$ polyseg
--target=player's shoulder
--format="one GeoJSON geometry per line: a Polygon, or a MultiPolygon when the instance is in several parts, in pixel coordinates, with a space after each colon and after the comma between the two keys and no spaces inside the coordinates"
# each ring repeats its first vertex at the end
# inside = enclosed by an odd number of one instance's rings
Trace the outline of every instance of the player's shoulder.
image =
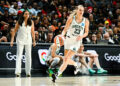
{"type": "Polygon", "coordinates": [[[86,23],[89,23],[89,19],[85,17],[84,18],[86,23]]]}
{"type": "Polygon", "coordinates": [[[67,21],[71,22],[73,19],[73,17],[69,16],[67,20],[67,21]]]}
{"type": "Polygon", "coordinates": [[[84,21],[89,21],[89,19],[85,17],[82,17],[86,20],[84,21]]]}

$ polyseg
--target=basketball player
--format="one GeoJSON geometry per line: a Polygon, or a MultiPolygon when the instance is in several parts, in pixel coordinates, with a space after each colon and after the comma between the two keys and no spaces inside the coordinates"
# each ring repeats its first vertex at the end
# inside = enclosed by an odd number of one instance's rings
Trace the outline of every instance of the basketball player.
{"type": "Polygon", "coordinates": [[[92,74],[94,74],[89,71],[89,67],[92,71],[96,72],[95,71],[91,69],[91,68],[87,63],[85,60],[85,57],[89,55],[85,55],[83,51],[83,47],[82,46],[84,45],[81,45],[78,51],[72,58],[75,62],[77,62],[78,65],[79,63],[79,68],[77,68],[74,72],[75,76],[78,72],[82,72],[80,70],[80,65],[84,66],[88,71],[86,72],[92,74]]]}
{"type": "MultiPolygon", "coordinates": [[[[89,23],[88,19],[84,18],[83,15],[84,11],[84,7],[82,5],[78,5],[80,6],[77,6],[75,10],[72,12],[67,21],[64,29],[62,33],[62,36],[65,36],[66,34],[65,44],[64,42],[65,50],[65,55],[63,60],[63,64],[61,66],[59,70],[57,76],[55,74],[52,75],[53,81],[54,83],[56,79],[56,77],[58,76],[63,73],[63,72],[66,68],[68,64],[71,65],[75,65],[73,66],[77,67],[77,63],[72,60],[71,58],[78,50],[82,42],[82,39],[88,35],[89,27],[89,23]]],[[[93,74],[95,72],[90,69],[90,70],[93,74]]]]}
{"type": "MultiPolygon", "coordinates": [[[[48,72],[49,70],[49,75],[50,77],[53,73],[53,69],[54,70],[57,72],[56,70],[58,70],[60,66],[63,62],[63,56],[59,55],[61,48],[64,44],[64,38],[59,35],[58,35],[54,38],[54,42],[50,47],[48,52],[48,56],[47,57],[46,62],[49,67],[48,72]]],[[[63,51],[64,51],[64,50],[63,49],[63,51]]]]}
{"type": "MultiPolygon", "coordinates": [[[[93,52],[89,51],[85,51],[87,52],[83,51],[84,49],[84,45],[81,45],[79,50],[77,54],[75,55],[77,59],[78,56],[80,62],[83,61],[81,62],[85,62],[85,57],[89,57],[90,58],[90,62],[89,60],[88,64],[92,69],[93,67],[93,63],[95,63],[97,68],[98,68],[97,73],[98,74],[108,73],[107,72],[107,70],[104,70],[100,65],[98,58],[98,54],[94,51],[95,52],[91,51],[93,52]]],[[[82,70],[84,71],[83,68],[85,66],[81,64],[82,70]]],[[[77,72],[79,72],[78,68],[74,73],[77,74],[77,72]]],[[[87,68],[86,65],[85,67],[87,68]]],[[[85,74],[84,72],[82,73],[85,74]]]]}

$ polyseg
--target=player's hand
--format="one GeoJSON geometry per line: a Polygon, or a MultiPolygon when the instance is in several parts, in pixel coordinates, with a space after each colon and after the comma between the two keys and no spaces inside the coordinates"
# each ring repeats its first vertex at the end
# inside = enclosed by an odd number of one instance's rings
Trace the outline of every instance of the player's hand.
{"type": "Polygon", "coordinates": [[[78,41],[83,39],[83,37],[81,36],[77,36],[77,39],[76,40],[78,41]]]}
{"type": "Polygon", "coordinates": [[[33,42],[33,47],[35,47],[36,46],[36,42],[33,42]]]}
{"type": "Polygon", "coordinates": [[[65,36],[62,34],[59,35],[59,36],[65,39],[65,36]]]}
{"type": "Polygon", "coordinates": [[[13,41],[11,41],[10,44],[11,48],[13,45],[13,41]]]}

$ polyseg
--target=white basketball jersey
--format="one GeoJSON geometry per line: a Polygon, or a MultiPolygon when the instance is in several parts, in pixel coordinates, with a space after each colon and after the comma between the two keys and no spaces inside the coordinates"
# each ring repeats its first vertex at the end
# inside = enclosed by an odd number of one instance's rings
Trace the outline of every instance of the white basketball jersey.
{"type": "Polygon", "coordinates": [[[67,36],[71,37],[72,36],[76,36],[77,37],[79,35],[83,35],[84,34],[85,22],[85,18],[83,18],[81,23],[77,23],[75,19],[75,16],[74,16],[71,24],[67,32],[67,36]]]}

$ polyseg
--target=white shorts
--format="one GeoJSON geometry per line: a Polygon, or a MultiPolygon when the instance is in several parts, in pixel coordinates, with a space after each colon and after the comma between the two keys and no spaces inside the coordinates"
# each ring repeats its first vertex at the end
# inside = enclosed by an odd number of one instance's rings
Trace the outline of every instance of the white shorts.
{"type": "Polygon", "coordinates": [[[76,37],[72,36],[73,37],[68,38],[70,37],[66,37],[66,38],[64,42],[65,49],[72,50],[76,52],[77,52],[80,47],[82,44],[82,40],[78,41],[77,42],[76,37]]]}
{"type": "Polygon", "coordinates": [[[85,52],[89,53],[93,53],[91,54],[97,55],[97,52],[94,50],[88,50],[85,52]]]}
{"type": "Polygon", "coordinates": [[[74,55],[73,57],[72,55],[72,60],[76,62],[79,62],[79,57],[77,57],[74,55]]]}

